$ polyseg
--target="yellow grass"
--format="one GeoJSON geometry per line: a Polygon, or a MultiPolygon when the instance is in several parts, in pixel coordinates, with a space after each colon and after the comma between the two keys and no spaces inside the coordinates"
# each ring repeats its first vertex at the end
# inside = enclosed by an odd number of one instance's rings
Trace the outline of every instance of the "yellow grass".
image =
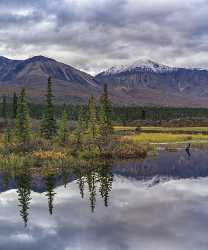
{"type": "Polygon", "coordinates": [[[184,131],[208,131],[208,127],[157,127],[151,126],[153,127],[141,127],[142,132],[154,130],[157,131],[177,131],[175,132],[179,131],[177,132],[184,131]]]}
{"type": "Polygon", "coordinates": [[[114,126],[114,130],[117,131],[134,131],[136,128],[137,127],[127,126],[114,126]]]}
{"type": "Polygon", "coordinates": [[[42,159],[53,159],[55,160],[62,159],[66,158],[66,154],[62,152],[50,151],[40,151],[36,152],[33,152],[32,155],[34,157],[42,159]]]}
{"type": "Polygon", "coordinates": [[[158,143],[179,142],[197,140],[208,140],[208,135],[194,134],[195,135],[185,134],[179,134],[161,133],[140,133],[142,134],[134,135],[130,135],[124,136],[120,139],[122,140],[126,140],[131,141],[138,143],[138,142],[145,143],[158,143]]]}

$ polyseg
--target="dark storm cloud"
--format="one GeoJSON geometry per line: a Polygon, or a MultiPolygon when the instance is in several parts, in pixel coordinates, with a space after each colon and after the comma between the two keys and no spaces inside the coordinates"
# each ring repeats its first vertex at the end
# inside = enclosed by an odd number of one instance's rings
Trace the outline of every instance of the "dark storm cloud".
{"type": "Polygon", "coordinates": [[[140,0],[93,0],[89,1],[85,0],[38,0],[34,1],[30,0],[14,0],[10,1],[0,0],[0,54],[12,57],[20,58],[38,54],[42,54],[53,57],[60,60],[91,72],[96,72],[104,68],[117,64],[122,64],[136,60],[141,57],[147,57],[162,63],[167,63],[173,65],[208,67],[208,45],[207,41],[208,35],[208,20],[207,16],[208,8],[208,1],[204,0],[190,0],[186,1],[176,0],[148,0],[144,1],[140,0]]]}

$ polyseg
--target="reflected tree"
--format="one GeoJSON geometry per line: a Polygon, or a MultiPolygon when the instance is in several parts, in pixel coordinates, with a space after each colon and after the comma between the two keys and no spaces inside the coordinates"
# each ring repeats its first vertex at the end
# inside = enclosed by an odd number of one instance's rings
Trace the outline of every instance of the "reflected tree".
{"type": "Polygon", "coordinates": [[[64,186],[66,189],[67,184],[69,180],[69,174],[70,176],[69,169],[67,167],[63,167],[62,170],[62,177],[64,186]]]}
{"type": "Polygon", "coordinates": [[[82,200],[84,197],[84,177],[80,176],[79,177],[77,180],[78,185],[79,187],[80,193],[82,200]]]}
{"type": "Polygon", "coordinates": [[[96,177],[94,172],[93,171],[87,174],[87,180],[89,193],[89,197],[90,201],[91,211],[94,212],[96,204],[96,177]]]}
{"type": "Polygon", "coordinates": [[[27,225],[29,212],[31,196],[31,176],[30,171],[27,170],[29,169],[24,169],[21,174],[17,177],[17,187],[18,187],[17,191],[19,204],[20,210],[20,214],[24,222],[26,228],[27,225]]]}
{"type": "Polygon", "coordinates": [[[55,184],[55,179],[54,175],[49,175],[45,177],[45,183],[47,192],[46,195],[48,198],[48,206],[49,212],[52,216],[53,212],[53,205],[54,197],[56,193],[54,192],[55,184]]]}
{"type": "Polygon", "coordinates": [[[101,167],[99,171],[99,178],[100,186],[99,191],[104,201],[104,205],[107,207],[108,207],[109,193],[112,189],[113,176],[111,167],[109,165],[105,165],[101,167]]]}
{"type": "Polygon", "coordinates": [[[85,182],[84,171],[80,171],[82,170],[78,168],[79,169],[75,169],[74,173],[75,175],[76,181],[78,185],[80,192],[81,197],[83,200],[84,196],[84,190],[85,182]]]}

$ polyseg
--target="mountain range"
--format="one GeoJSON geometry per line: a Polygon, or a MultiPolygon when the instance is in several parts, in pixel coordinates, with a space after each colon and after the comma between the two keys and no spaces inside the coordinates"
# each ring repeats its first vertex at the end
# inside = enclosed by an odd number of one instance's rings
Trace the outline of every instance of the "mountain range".
{"type": "Polygon", "coordinates": [[[9,96],[13,94],[14,91],[18,92],[22,87],[26,88],[29,98],[35,102],[42,102],[45,94],[48,76],[52,76],[54,92],[58,103],[86,103],[89,95],[94,95],[97,101],[102,91],[102,85],[107,82],[111,98],[114,104],[119,105],[173,106],[190,107],[208,107],[208,69],[195,68],[171,67],[154,62],[150,60],[138,60],[127,65],[117,66],[113,67],[94,76],[88,74],[73,67],[57,61],[53,59],[42,56],[36,56],[25,60],[12,60],[4,57],[0,57],[0,92],[9,96]]]}

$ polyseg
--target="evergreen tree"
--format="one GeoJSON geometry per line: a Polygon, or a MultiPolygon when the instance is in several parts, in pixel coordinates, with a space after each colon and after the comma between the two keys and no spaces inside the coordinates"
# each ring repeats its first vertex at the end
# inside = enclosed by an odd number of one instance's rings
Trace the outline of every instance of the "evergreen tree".
{"type": "Polygon", "coordinates": [[[57,129],[55,115],[53,101],[54,95],[53,97],[52,88],[52,84],[51,77],[49,77],[48,80],[48,86],[47,91],[45,104],[43,117],[41,127],[41,132],[43,136],[47,139],[51,139],[56,135],[57,129]]]}
{"type": "Polygon", "coordinates": [[[2,116],[6,121],[7,117],[7,107],[6,98],[7,97],[3,96],[2,103],[2,116]]]}
{"type": "Polygon", "coordinates": [[[107,148],[111,140],[111,137],[113,130],[111,118],[111,112],[112,114],[111,108],[111,104],[108,94],[107,84],[104,85],[104,90],[103,94],[100,99],[100,114],[99,118],[100,122],[100,128],[101,140],[102,150],[106,153],[107,148]]]}
{"type": "Polygon", "coordinates": [[[86,122],[84,116],[83,107],[80,107],[78,118],[77,125],[75,131],[76,148],[78,150],[80,150],[83,142],[83,137],[86,126],[86,122]]]}
{"type": "Polygon", "coordinates": [[[13,102],[12,106],[13,110],[13,114],[12,115],[14,119],[16,119],[17,113],[18,102],[18,98],[16,94],[17,93],[14,93],[13,98],[13,102]]]}
{"type": "Polygon", "coordinates": [[[28,108],[26,100],[26,95],[24,87],[21,92],[20,96],[18,99],[18,104],[16,122],[16,134],[19,141],[19,142],[24,144],[29,143],[31,134],[30,125],[30,121],[28,108]]]}
{"type": "Polygon", "coordinates": [[[61,144],[62,143],[66,143],[68,138],[69,133],[68,124],[67,125],[68,121],[68,115],[66,111],[64,109],[64,111],[61,118],[59,122],[58,133],[58,138],[61,144]]]}
{"type": "Polygon", "coordinates": [[[99,124],[97,118],[96,111],[96,107],[95,105],[93,96],[92,95],[89,99],[88,110],[88,118],[87,127],[85,135],[85,144],[87,145],[88,149],[91,153],[96,154],[99,147],[99,140],[100,136],[99,131],[99,124]]]}

